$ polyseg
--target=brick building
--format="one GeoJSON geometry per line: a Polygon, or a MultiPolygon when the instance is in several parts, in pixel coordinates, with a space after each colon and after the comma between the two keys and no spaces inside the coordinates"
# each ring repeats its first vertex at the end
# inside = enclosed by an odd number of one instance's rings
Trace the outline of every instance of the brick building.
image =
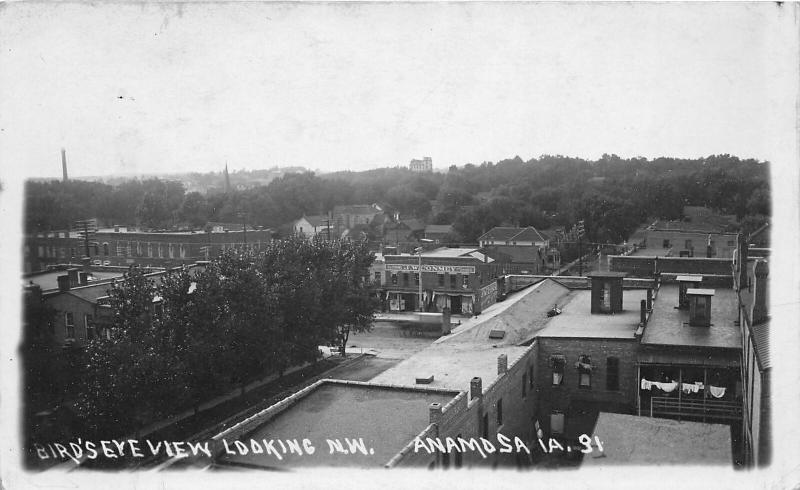
{"type": "MultiPolygon", "coordinates": [[[[173,267],[215,257],[222,251],[237,247],[258,248],[271,242],[271,231],[262,229],[256,230],[247,229],[214,231],[153,232],[130,231],[125,226],[97,231],[89,240],[88,257],[93,266],[122,266],[139,265],[147,267],[173,267]]],[[[48,265],[67,264],[81,264],[82,258],[86,256],[86,242],[74,231],[56,231],[26,236],[23,261],[25,272],[32,272],[46,269],[48,265]]]]}
{"type": "Polygon", "coordinates": [[[389,303],[389,309],[393,311],[428,311],[441,312],[446,306],[454,314],[477,314],[496,302],[498,269],[493,260],[474,248],[441,248],[416,255],[384,255],[385,267],[385,298],[389,303]],[[422,281],[420,296],[420,280],[422,281]],[[422,271],[420,279],[420,266],[422,271]]]}
{"type": "MultiPolygon", "coordinates": [[[[87,281],[90,273],[77,268],[71,268],[58,277],[58,288],[47,290],[36,284],[26,285],[26,293],[35,295],[45,304],[53,308],[56,313],[49,327],[54,340],[57,344],[81,346],[98,335],[108,335],[108,329],[114,319],[108,302],[110,291],[115,282],[123,281],[122,277],[117,277],[87,281]]],[[[155,280],[167,273],[163,271],[145,275],[151,280],[155,280]]],[[[205,267],[201,264],[194,264],[190,266],[190,271],[198,271],[205,267]]]]}
{"type": "Polygon", "coordinates": [[[421,160],[413,159],[410,161],[409,168],[412,172],[421,173],[433,172],[432,161],[432,157],[423,157],[421,160]]]}

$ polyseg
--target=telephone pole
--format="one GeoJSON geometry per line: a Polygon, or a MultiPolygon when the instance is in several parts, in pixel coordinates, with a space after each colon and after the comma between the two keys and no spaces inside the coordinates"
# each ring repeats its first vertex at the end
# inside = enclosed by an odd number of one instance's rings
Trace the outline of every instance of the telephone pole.
{"type": "Polygon", "coordinates": [[[578,220],[578,227],[579,249],[579,276],[583,276],[582,251],[582,239],[585,233],[584,220],[578,220]]]}

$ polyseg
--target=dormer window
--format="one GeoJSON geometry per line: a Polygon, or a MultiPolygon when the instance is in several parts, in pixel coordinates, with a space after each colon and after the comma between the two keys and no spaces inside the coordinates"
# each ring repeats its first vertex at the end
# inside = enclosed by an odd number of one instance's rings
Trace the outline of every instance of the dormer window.
{"type": "Polygon", "coordinates": [[[711,299],[715,291],[712,289],[688,289],[687,294],[689,305],[689,325],[694,326],[703,326],[707,327],[711,325],[711,299]]]}

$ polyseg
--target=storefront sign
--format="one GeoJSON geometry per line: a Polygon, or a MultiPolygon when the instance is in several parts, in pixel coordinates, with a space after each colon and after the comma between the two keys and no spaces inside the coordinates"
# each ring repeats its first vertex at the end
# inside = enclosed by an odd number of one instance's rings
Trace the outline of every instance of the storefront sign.
{"type": "MultiPolygon", "coordinates": [[[[421,268],[423,272],[432,272],[466,274],[475,274],[475,266],[434,265],[430,264],[422,264],[421,268]]],[[[417,264],[386,264],[385,269],[388,271],[403,271],[418,272],[421,267],[417,264]]]]}

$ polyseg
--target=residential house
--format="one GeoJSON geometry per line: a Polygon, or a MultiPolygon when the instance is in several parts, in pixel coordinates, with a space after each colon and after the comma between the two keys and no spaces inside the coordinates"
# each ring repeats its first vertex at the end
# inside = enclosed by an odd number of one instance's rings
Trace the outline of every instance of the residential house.
{"type": "Polygon", "coordinates": [[[311,239],[321,233],[325,236],[330,234],[330,238],[335,238],[332,227],[333,227],[332,220],[327,216],[323,215],[309,216],[303,215],[301,218],[294,222],[292,229],[295,234],[304,236],[311,239]]]}
{"type": "Polygon", "coordinates": [[[439,244],[447,243],[452,240],[454,232],[452,225],[425,225],[424,238],[429,240],[433,240],[434,243],[439,244]]]}

